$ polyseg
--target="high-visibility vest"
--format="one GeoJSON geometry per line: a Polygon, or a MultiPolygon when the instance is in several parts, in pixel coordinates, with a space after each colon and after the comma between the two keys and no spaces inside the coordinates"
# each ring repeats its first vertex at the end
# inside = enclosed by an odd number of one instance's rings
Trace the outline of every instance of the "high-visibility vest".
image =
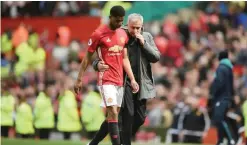
{"type": "Polygon", "coordinates": [[[1,99],[1,105],[0,103],[1,107],[1,126],[13,126],[14,122],[13,120],[13,116],[15,101],[14,97],[11,95],[4,95],[6,96],[2,96],[1,99]]]}
{"type": "Polygon", "coordinates": [[[59,131],[68,132],[76,132],[81,130],[82,126],[80,122],[79,115],[77,109],[77,103],[75,97],[75,95],[70,90],[66,90],[68,91],[65,91],[64,95],[60,97],[59,104],[58,117],[58,121],[57,128],[59,131]]]}
{"type": "Polygon", "coordinates": [[[245,126],[245,135],[247,138],[247,101],[246,99],[242,107],[244,119],[246,120],[244,122],[245,126]]]}
{"type": "Polygon", "coordinates": [[[36,100],[34,108],[34,112],[35,118],[34,123],[35,127],[39,129],[42,128],[54,128],[54,112],[51,100],[44,92],[40,92],[36,100]]]}
{"type": "Polygon", "coordinates": [[[95,92],[89,92],[88,94],[83,101],[81,107],[81,117],[87,131],[98,131],[100,127],[100,126],[105,119],[105,116],[103,110],[100,106],[101,100],[101,98],[99,94],[95,92]]]}
{"type": "Polygon", "coordinates": [[[33,122],[33,118],[31,106],[26,103],[27,102],[23,102],[18,106],[17,110],[16,119],[16,132],[22,134],[33,134],[34,132],[33,122]]]}

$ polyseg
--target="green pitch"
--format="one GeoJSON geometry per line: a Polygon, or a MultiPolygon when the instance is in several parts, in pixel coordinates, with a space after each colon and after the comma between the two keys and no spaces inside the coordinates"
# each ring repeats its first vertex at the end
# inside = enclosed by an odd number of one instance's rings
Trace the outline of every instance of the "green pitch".
{"type": "MultiPolygon", "coordinates": [[[[72,141],[57,141],[53,140],[49,141],[41,140],[31,140],[15,139],[1,139],[1,145],[85,145],[89,142],[72,141]]],[[[149,143],[151,144],[145,143],[138,144],[136,143],[131,144],[134,145],[154,145],[154,143],[149,143]]],[[[111,145],[111,143],[101,143],[98,145],[111,145]]],[[[175,145],[190,145],[190,144],[172,144],[175,145]]],[[[191,145],[195,145],[196,144],[192,144],[191,145]]],[[[162,144],[164,145],[164,143],[162,144]]],[[[155,145],[157,145],[156,143],[155,145]]]]}

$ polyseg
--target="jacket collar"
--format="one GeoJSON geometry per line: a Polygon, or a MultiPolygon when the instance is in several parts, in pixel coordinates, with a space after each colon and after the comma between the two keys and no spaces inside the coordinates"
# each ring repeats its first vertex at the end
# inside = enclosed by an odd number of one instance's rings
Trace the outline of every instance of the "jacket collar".
{"type": "Polygon", "coordinates": [[[231,68],[232,70],[233,66],[233,65],[229,59],[223,59],[220,61],[220,65],[221,64],[225,65],[231,68]]]}

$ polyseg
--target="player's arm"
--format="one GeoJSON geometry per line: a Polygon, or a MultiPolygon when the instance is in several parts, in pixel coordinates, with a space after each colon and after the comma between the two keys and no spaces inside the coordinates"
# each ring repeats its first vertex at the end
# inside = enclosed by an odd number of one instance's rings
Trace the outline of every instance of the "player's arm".
{"type": "Polygon", "coordinates": [[[139,87],[134,77],[133,71],[132,71],[129,59],[128,58],[127,48],[124,48],[124,52],[123,63],[124,72],[125,71],[129,77],[131,81],[132,89],[135,91],[133,92],[137,92],[139,89],[139,87]]]}
{"type": "Polygon", "coordinates": [[[91,38],[88,43],[88,47],[89,45],[87,52],[80,65],[80,68],[76,83],[74,87],[74,90],[76,94],[80,94],[79,93],[82,87],[82,77],[92,59],[92,57],[96,49],[98,48],[99,44],[99,34],[98,34],[95,32],[94,32],[91,37],[91,38]]]}
{"type": "Polygon", "coordinates": [[[94,53],[88,52],[87,52],[85,57],[83,59],[80,65],[80,68],[79,73],[77,78],[78,79],[76,80],[81,82],[82,81],[82,77],[87,68],[89,64],[90,62],[91,64],[92,57],[94,53]]]}
{"type": "Polygon", "coordinates": [[[77,95],[79,94],[82,87],[82,77],[88,66],[88,65],[91,61],[93,54],[94,53],[88,52],[87,52],[85,57],[84,58],[81,63],[79,72],[76,83],[74,87],[74,90],[77,95]]]}
{"type": "Polygon", "coordinates": [[[133,81],[135,80],[133,72],[131,68],[130,62],[128,58],[127,52],[127,48],[124,48],[124,52],[123,63],[124,70],[127,74],[132,82],[133,81]]]}
{"type": "Polygon", "coordinates": [[[107,64],[106,65],[104,61],[99,59],[100,58],[98,58],[94,60],[92,64],[93,67],[95,71],[103,72],[109,69],[109,66],[107,64]]]}

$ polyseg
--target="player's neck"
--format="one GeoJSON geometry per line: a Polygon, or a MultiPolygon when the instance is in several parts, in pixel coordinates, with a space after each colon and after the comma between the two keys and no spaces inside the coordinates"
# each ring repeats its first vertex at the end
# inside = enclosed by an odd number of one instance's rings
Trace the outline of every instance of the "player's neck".
{"type": "Polygon", "coordinates": [[[113,27],[109,22],[107,26],[110,28],[108,29],[115,31],[116,29],[115,27],[114,29],[114,25],[113,27]]]}

